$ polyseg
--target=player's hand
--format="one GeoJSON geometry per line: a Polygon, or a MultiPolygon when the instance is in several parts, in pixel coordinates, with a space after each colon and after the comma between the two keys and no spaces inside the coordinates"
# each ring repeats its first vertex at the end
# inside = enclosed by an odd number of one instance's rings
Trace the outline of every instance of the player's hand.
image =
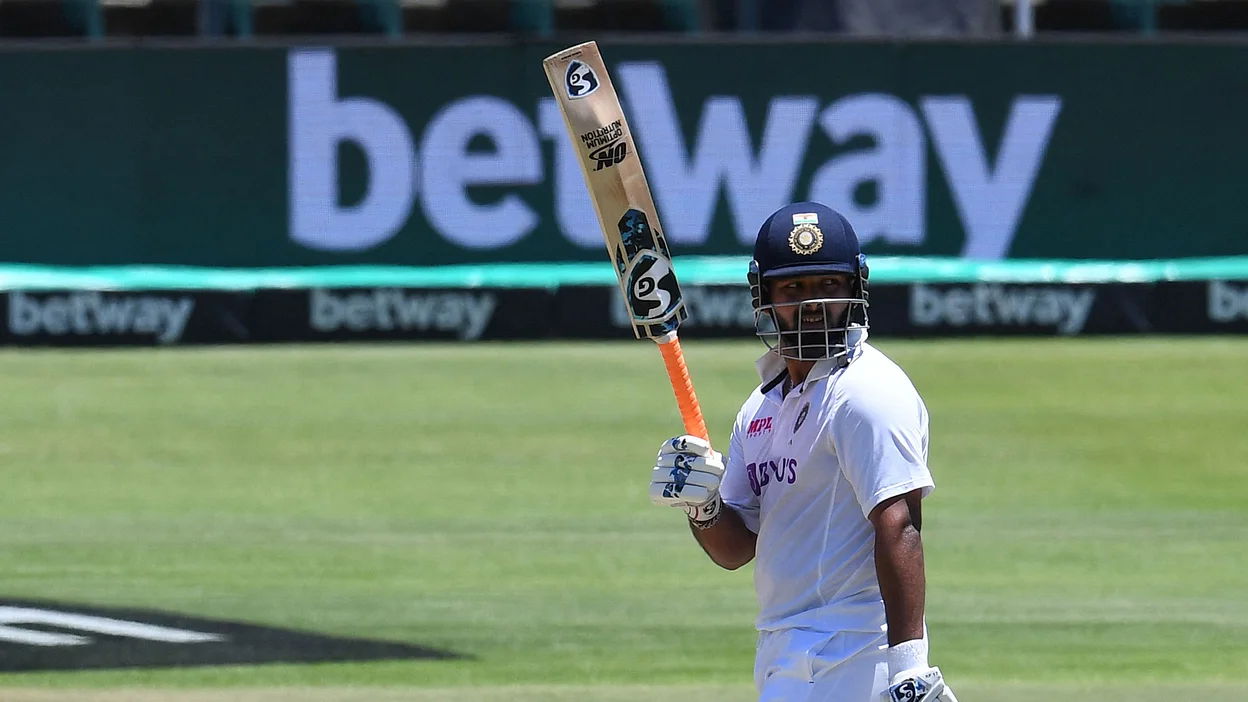
{"type": "Polygon", "coordinates": [[[695,524],[708,525],[717,519],[723,508],[719,495],[719,490],[724,470],[722,456],[711,448],[707,440],[691,435],[685,435],[666,440],[658,453],[652,474],[649,492],[651,500],[656,504],[681,507],[695,524]]]}
{"type": "Polygon", "coordinates": [[[885,693],[885,699],[889,702],[958,702],[952,690],[944,683],[940,670],[934,666],[903,671],[893,676],[892,683],[885,693]]]}

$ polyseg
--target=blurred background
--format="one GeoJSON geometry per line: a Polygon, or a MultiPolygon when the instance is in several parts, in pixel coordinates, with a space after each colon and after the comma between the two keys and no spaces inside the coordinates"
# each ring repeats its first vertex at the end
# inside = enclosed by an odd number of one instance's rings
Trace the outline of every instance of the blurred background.
{"type": "Polygon", "coordinates": [[[944,37],[994,37],[1002,34],[1099,33],[1118,35],[1188,33],[1226,35],[1246,30],[1248,10],[1240,0],[1029,0],[1021,2],[986,0],[716,0],[6,0],[2,3],[0,32],[7,37],[139,37],[381,34],[394,37],[412,34],[464,34],[503,33],[529,37],[568,32],[725,33],[748,32],[816,32],[845,36],[944,37]]]}
{"type": "Polygon", "coordinates": [[[753,327],[742,275],[758,223],[791,200],[818,199],[846,213],[872,258],[877,328],[895,335],[1243,332],[1248,231],[1238,203],[1248,147],[1241,135],[1248,109],[1243,30],[1248,5],[1232,0],[1056,0],[1010,3],[980,0],[0,0],[0,89],[9,101],[0,128],[8,137],[0,178],[6,236],[0,244],[0,282],[8,319],[0,344],[154,344],[345,339],[617,338],[623,324],[597,226],[539,61],[573,42],[598,38],[618,85],[682,279],[691,289],[689,335],[747,337],[753,327]]]}
{"type": "Polygon", "coordinates": [[[650,506],[643,491],[656,445],[681,429],[657,352],[632,336],[575,157],[540,61],[577,42],[597,39],[629,118],[690,310],[681,334],[713,440],[724,445],[759,354],[745,274],[757,226],[789,201],[819,200],[845,213],[863,242],[871,267],[871,340],[906,368],[931,410],[935,493],[924,510],[932,655],[965,702],[1162,702],[1194,696],[1248,700],[1248,571],[1242,567],[1248,524],[1248,212],[1243,204],[1248,160],[1248,1],[1225,0],[0,0],[0,700],[194,700],[744,700],[752,698],[753,596],[748,572],[721,572],[702,557],[678,513],[650,506]]]}

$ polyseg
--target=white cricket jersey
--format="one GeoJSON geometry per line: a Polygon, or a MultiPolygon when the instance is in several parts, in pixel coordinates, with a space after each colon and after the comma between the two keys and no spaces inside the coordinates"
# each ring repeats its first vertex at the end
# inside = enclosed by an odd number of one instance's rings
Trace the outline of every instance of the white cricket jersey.
{"type": "Polygon", "coordinates": [[[829,360],[816,363],[805,382],[782,395],[783,359],[769,351],[757,363],[763,382],[744,403],[734,426],[721,492],[723,499],[740,513],[747,527],[758,534],[755,564],[755,585],[760,608],[756,624],[761,631],[795,628],[826,632],[851,631],[880,631],[886,620],[874,564],[874,530],[866,515],[883,500],[923,487],[924,497],[935,487],[928,469],[928,412],[905,372],[866,341],[866,330],[851,331],[851,362],[844,368],[829,360]]]}

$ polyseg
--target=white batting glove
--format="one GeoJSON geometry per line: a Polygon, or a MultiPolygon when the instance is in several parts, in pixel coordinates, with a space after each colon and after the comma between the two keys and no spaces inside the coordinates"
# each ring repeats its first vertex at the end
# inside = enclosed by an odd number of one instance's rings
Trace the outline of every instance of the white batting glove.
{"type": "Polygon", "coordinates": [[[927,653],[928,649],[926,640],[921,639],[904,642],[889,648],[887,653],[891,683],[884,694],[884,698],[889,702],[957,702],[957,698],[949,687],[944,683],[942,674],[938,668],[929,666],[927,662],[927,653]]]}
{"type": "Polygon", "coordinates": [[[719,489],[724,471],[722,456],[711,448],[707,440],[691,435],[683,435],[665,441],[659,451],[652,474],[649,492],[651,500],[656,504],[682,508],[695,525],[704,528],[708,527],[716,521],[722,512],[723,505],[719,495],[719,489]]]}

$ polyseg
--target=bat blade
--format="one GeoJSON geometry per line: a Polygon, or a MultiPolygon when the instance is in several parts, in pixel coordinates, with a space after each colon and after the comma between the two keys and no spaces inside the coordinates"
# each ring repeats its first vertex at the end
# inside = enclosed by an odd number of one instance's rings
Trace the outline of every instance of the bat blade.
{"type": "Polygon", "coordinates": [[[710,440],[675,331],[688,315],[635,143],[617,95],[595,42],[587,42],[549,56],[542,63],[562,114],[593,203],[635,336],[657,341],[674,392],[686,432],[710,440]]]}
{"type": "Polygon", "coordinates": [[[631,131],[596,43],[587,42],[549,56],[542,63],[562,114],[593,203],[635,336],[660,341],[675,331],[687,316],[684,301],[671,261],[671,257],[631,131]]]}

